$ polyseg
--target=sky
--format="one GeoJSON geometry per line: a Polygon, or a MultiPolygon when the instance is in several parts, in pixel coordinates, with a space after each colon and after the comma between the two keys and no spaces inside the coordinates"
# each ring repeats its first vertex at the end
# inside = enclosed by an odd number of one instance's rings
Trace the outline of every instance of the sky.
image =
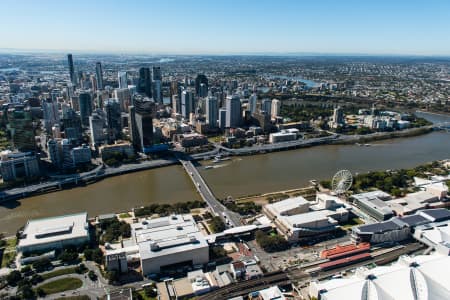
{"type": "Polygon", "coordinates": [[[278,53],[369,54],[450,55],[450,0],[312,0],[308,1],[298,0],[140,0],[2,0],[0,4],[0,48],[34,50],[45,50],[118,53],[191,54],[261,54],[278,53]]]}

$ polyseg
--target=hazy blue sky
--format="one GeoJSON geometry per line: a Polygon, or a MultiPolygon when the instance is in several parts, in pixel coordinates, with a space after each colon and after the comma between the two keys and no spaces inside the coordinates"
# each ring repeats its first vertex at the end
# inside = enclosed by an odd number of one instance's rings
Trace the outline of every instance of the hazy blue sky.
{"type": "Polygon", "coordinates": [[[71,50],[114,52],[179,53],[219,53],[287,52],[398,54],[427,54],[450,55],[450,0],[323,0],[319,1],[285,0],[140,0],[9,0],[2,0],[0,4],[0,48],[71,50]]]}

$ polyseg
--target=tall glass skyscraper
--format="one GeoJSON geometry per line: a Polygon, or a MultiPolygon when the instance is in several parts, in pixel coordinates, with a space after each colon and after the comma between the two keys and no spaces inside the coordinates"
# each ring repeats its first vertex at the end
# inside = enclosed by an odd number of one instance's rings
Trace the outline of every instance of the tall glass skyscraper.
{"type": "Polygon", "coordinates": [[[97,88],[98,90],[102,90],[104,89],[103,80],[103,75],[102,66],[100,62],[97,62],[96,65],[96,76],[97,88]]]}

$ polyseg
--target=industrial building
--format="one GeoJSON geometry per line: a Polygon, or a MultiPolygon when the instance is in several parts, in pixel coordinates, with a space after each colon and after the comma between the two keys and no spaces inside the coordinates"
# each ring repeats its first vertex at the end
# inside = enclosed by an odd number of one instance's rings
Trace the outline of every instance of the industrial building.
{"type": "Polygon", "coordinates": [[[48,251],[58,249],[62,249],[69,246],[79,246],[89,242],[89,231],[87,217],[87,213],[80,213],[76,214],[66,215],[55,217],[32,220],[28,221],[18,242],[17,248],[19,252],[24,252],[24,253],[48,251]]]}
{"type": "Polygon", "coordinates": [[[350,199],[354,204],[356,206],[369,215],[378,221],[383,221],[391,218],[395,215],[390,207],[384,202],[392,199],[389,194],[379,190],[369,192],[352,195],[350,199]]]}
{"type": "Polygon", "coordinates": [[[352,238],[359,242],[381,243],[386,242],[396,242],[405,240],[411,237],[411,235],[415,228],[421,225],[429,224],[430,226],[434,223],[450,220],[450,211],[443,209],[429,209],[420,211],[413,215],[402,217],[395,217],[390,220],[377,223],[352,227],[352,238]]]}
{"type": "Polygon", "coordinates": [[[199,264],[203,264],[209,262],[209,247],[204,237],[200,231],[191,215],[174,215],[155,219],[145,220],[139,223],[132,224],[132,237],[139,249],[139,254],[141,262],[142,274],[147,275],[153,273],[158,273],[165,269],[169,269],[176,266],[187,265],[191,266],[199,264]]]}
{"type": "Polygon", "coordinates": [[[450,275],[450,257],[441,255],[423,255],[414,257],[401,256],[397,262],[390,266],[377,267],[370,269],[362,267],[357,269],[354,275],[348,278],[334,279],[323,282],[311,282],[309,288],[309,296],[321,300],[337,300],[384,299],[407,300],[427,299],[431,300],[450,299],[450,288],[448,284],[448,279],[450,275]]]}
{"type": "Polygon", "coordinates": [[[348,220],[348,209],[339,199],[332,199],[324,194],[318,194],[316,202],[311,202],[306,200],[302,197],[291,198],[263,206],[263,212],[273,223],[276,227],[279,233],[283,235],[288,241],[293,242],[306,237],[315,235],[328,233],[337,229],[339,222],[344,222],[348,220]]]}

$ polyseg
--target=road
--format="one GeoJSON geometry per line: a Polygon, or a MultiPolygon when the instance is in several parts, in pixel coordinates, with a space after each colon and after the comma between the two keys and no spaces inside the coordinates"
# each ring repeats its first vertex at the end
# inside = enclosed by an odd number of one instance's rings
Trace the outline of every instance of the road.
{"type": "Polygon", "coordinates": [[[233,212],[228,209],[217,200],[212,192],[196,168],[191,161],[187,160],[179,159],[182,165],[193,182],[197,190],[201,196],[215,214],[221,218],[225,223],[229,222],[233,227],[240,226],[241,224],[239,215],[233,212]]]}

